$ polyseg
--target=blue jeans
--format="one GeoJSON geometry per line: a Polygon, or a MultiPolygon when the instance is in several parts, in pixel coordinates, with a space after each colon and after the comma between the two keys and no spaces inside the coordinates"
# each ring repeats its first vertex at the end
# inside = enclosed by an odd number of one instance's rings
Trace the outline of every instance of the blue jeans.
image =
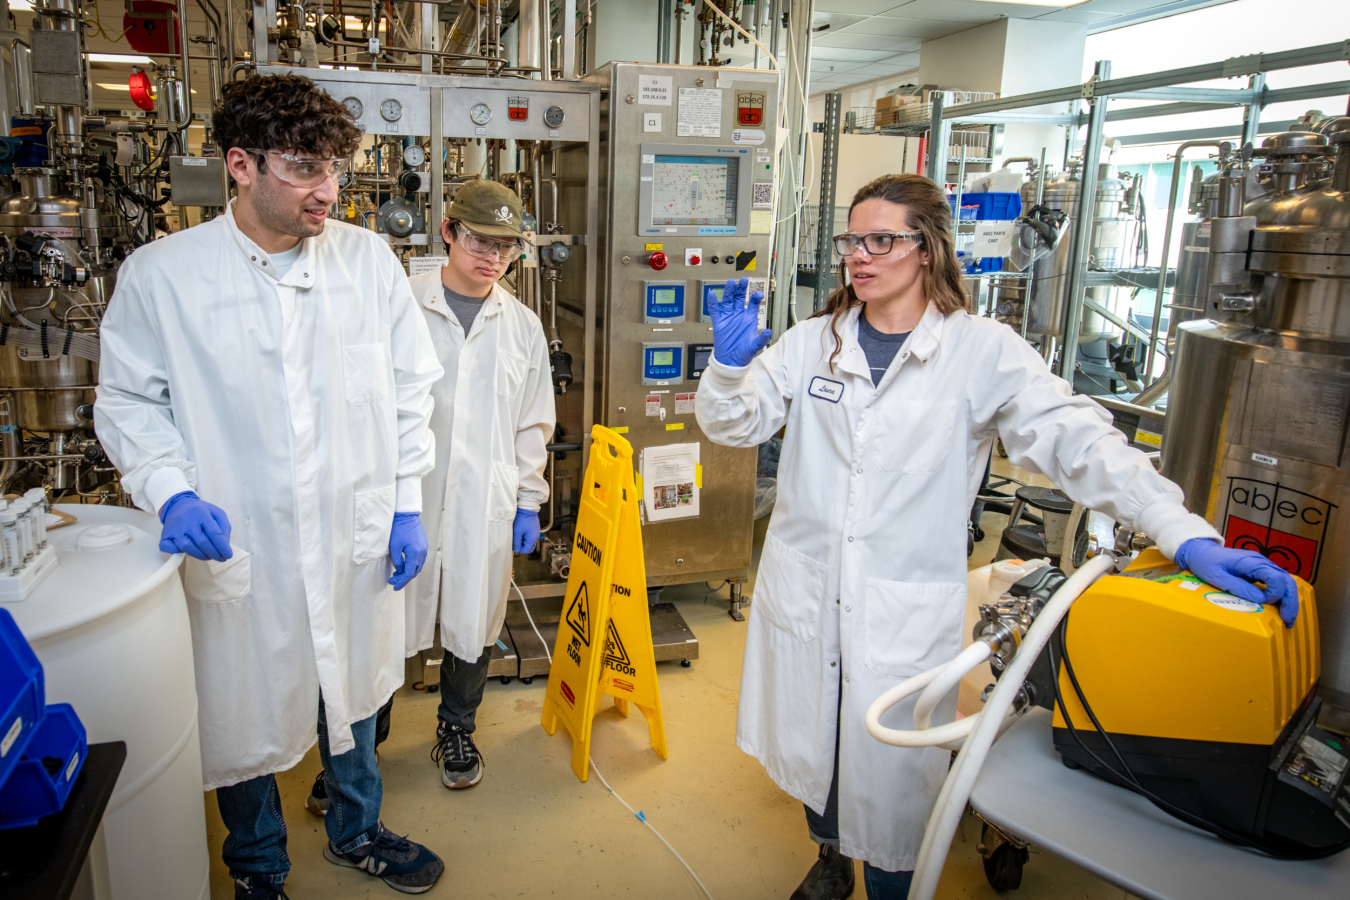
{"type": "MultiPolygon", "coordinates": [[[[829,844],[839,850],[838,775],[839,728],[837,723],[836,730],[836,742],[833,777],[824,813],[818,814],[808,806],[804,806],[810,838],[818,844],[829,844]]],[[[864,882],[868,900],[906,900],[914,871],[891,872],[876,868],[864,860],[864,882]]],[[[842,703],[842,689],[839,696],[842,703]]]]}
{"type": "MultiPolygon", "coordinates": [[[[286,851],[286,829],[274,774],[268,774],[216,790],[219,810],[229,833],[223,844],[222,856],[233,879],[248,877],[253,885],[265,882],[283,885],[291,867],[286,851]]],[[[318,717],[318,738],[330,808],[324,820],[331,846],[344,854],[374,839],[377,833],[382,797],[382,782],[375,755],[376,715],[352,725],[355,749],[337,756],[330,755],[324,704],[320,698],[318,717]]]]}

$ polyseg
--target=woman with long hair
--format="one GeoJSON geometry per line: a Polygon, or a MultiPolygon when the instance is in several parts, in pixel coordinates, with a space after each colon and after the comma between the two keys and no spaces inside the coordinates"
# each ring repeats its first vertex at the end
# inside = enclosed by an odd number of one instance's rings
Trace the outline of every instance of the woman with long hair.
{"type": "MultiPolygon", "coordinates": [[[[1045,474],[1076,500],[1152,537],[1163,552],[1213,585],[1258,602],[1277,603],[1288,624],[1298,612],[1294,579],[1259,554],[1222,548],[1222,538],[1205,520],[1186,511],[1180,488],[1158,475],[1145,455],[1131,448],[1103,409],[1050,372],[1038,354],[1005,325],[971,315],[953,245],[950,208],[942,189],[916,174],[878,178],[857,192],[850,207],[848,232],[833,238],[848,278],[819,315],[793,328],[764,353],[770,334],[758,331],[759,292],[746,300],[746,282],[729,282],[714,312],[714,355],[697,391],[696,418],[709,438],[729,446],[756,447],[785,426],[777,498],[759,567],[747,641],[738,715],[738,746],[759,759],[779,786],[805,804],[810,836],[822,847],[793,899],[847,898],[854,890],[854,859],[862,859],[869,900],[905,898],[927,820],[947,770],[950,754],[943,749],[901,749],[874,741],[864,730],[865,709],[885,690],[955,656],[961,650],[965,608],[967,519],[994,439],[1001,436],[1012,463],[1045,474]]],[[[892,709],[883,724],[912,729],[914,697],[892,709]]],[[[955,719],[954,694],[933,716],[934,724],[955,719]]]]}

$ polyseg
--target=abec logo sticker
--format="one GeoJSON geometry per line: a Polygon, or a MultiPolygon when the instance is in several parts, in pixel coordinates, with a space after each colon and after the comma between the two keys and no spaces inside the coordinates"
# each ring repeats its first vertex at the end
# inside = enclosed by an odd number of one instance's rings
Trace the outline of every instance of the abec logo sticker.
{"type": "Polygon", "coordinates": [[[1212,604],[1231,611],[1246,613],[1260,613],[1265,607],[1261,604],[1252,602],[1224,592],[1211,591],[1205,594],[1205,599],[1212,604]]]}
{"type": "Polygon", "coordinates": [[[808,391],[810,396],[837,404],[842,397],[843,389],[843,383],[817,376],[812,379],[808,391]]]}

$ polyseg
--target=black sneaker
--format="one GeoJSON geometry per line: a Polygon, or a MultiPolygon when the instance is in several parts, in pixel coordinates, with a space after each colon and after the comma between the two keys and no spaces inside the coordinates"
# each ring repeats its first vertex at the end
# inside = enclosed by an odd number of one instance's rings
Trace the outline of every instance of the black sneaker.
{"type": "Polygon", "coordinates": [[[324,817],[329,809],[330,802],[326,792],[325,781],[325,772],[321,769],[316,778],[310,793],[305,800],[305,808],[314,815],[324,817]]]}
{"type": "Polygon", "coordinates": [[[345,854],[338,853],[329,842],[323,850],[326,859],[337,865],[359,869],[381,879],[389,886],[402,893],[422,893],[428,891],[443,874],[445,867],[441,859],[425,847],[388,831],[380,822],[376,838],[345,854]]]}
{"type": "Polygon", "coordinates": [[[855,884],[854,861],[829,844],[822,844],[818,859],[801,883],[791,896],[791,900],[844,900],[852,895],[855,884]]]}
{"type": "Polygon", "coordinates": [[[256,886],[252,885],[249,879],[235,879],[235,900],[289,900],[281,885],[268,882],[263,882],[256,886]]]}
{"type": "Polygon", "coordinates": [[[449,789],[461,789],[474,786],[481,781],[483,772],[482,757],[475,745],[471,734],[455,726],[447,726],[443,722],[438,724],[436,742],[431,752],[431,758],[442,765],[442,783],[449,789]]]}

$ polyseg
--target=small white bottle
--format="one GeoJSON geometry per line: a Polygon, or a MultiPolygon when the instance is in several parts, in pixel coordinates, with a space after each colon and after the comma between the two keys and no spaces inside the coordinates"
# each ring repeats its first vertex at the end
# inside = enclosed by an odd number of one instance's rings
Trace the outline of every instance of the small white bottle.
{"type": "Polygon", "coordinates": [[[22,554],[22,563],[25,567],[36,555],[35,535],[31,513],[31,505],[26,500],[20,499],[10,508],[16,514],[16,522],[20,547],[22,554]]]}
{"type": "Polygon", "coordinates": [[[11,574],[18,574],[22,566],[23,558],[21,544],[18,532],[17,517],[12,507],[0,512],[0,537],[2,537],[5,549],[5,571],[11,574]]]}
{"type": "Polygon", "coordinates": [[[35,527],[35,545],[40,550],[47,546],[47,530],[46,519],[50,511],[45,490],[41,488],[33,488],[26,492],[24,498],[33,504],[32,516],[35,527]]]}

